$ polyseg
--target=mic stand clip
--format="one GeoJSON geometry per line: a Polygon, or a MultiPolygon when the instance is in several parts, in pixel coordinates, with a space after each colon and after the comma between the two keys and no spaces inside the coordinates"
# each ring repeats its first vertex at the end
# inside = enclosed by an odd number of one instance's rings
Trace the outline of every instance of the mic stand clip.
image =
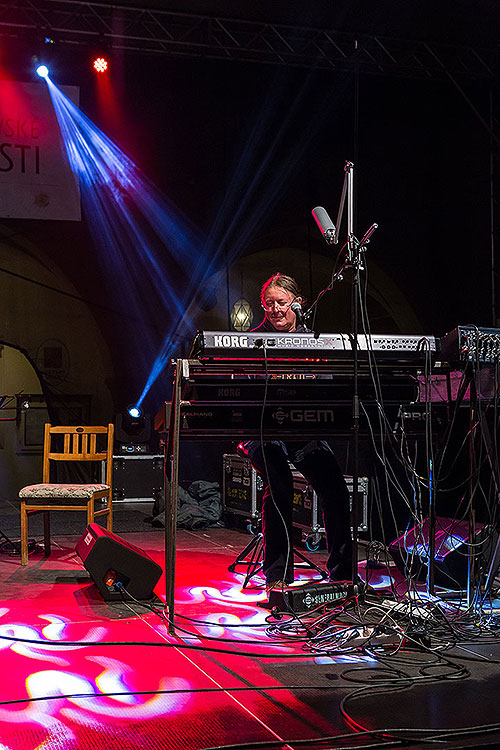
{"type": "Polygon", "coordinates": [[[359,240],[352,234],[349,235],[347,246],[347,254],[345,262],[341,272],[345,268],[352,268],[358,271],[364,271],[365,267],[363,264],[364,254],[370,241],[370,238],[373,233],[378,227],[378,223],[373,223],[366,231],[361,240],[359,240]]]}

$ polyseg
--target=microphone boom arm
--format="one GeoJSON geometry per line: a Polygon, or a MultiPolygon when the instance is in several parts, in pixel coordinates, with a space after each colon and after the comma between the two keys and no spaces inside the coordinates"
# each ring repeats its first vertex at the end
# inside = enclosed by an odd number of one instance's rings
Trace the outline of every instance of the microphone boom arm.
{"type": "Polygon", "coordinates": [[[353,166],[352,162],[346,162],[344,179],[338,212],[336,222],[337,231],[334,243],[338,245],[338,240],[339,236],[343,213],[348,184],[350,180],[350,171],[353,166]]]}

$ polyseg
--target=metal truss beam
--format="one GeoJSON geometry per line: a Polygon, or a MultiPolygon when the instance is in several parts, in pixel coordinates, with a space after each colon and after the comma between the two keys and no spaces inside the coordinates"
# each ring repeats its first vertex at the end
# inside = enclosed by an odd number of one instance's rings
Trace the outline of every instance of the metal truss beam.
{"type": "Polygon", "coordinates": [[[424,78],[442,78],[450,75],[457,78],[494,79],[500,74],[499,48],[475,48],[467,46],[441,44],[307,27],[175,12],[160,9],[74,0],[0,0],[0,36],[20,38],[24,36],[51,36],[59,45],[105,45],[133,53],[166,55],[181,57],[227,60],[330,70],[424,78]]]}

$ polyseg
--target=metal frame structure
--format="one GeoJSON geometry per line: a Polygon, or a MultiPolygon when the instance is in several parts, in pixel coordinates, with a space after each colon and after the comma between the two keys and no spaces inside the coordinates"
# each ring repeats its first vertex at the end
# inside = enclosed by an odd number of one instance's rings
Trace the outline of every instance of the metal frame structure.
{"type": "MultiPolygon", "coordinates": [[[[181,13],[159,8],[112,3],[73,0],[0,0],[0,37],[41,42],[48,36],[60,47],[101,46],[130,53],[275,65],[354,74],[357,80],[360,75],[391,76],[426,80],[437,79],[451,83],[475,113],[490,136],[490,180],[492,325],[497,327],[497,278],[495,242],[500,213],[500,190],[496,177],[496,163],[500,158],[500,139],[498,83],[500,76],[500,46],[485,47],[401,38],[239,18],[227,18],[212,14],[181,13]],[[467,82],[484,81],[491,86],[489,118],[478,110],[468,92],[467,82]]],[[[170,541],[166,550],[167,598],[173,621],[173,579],[175,567],[175,505],[172,498],[166,524],[170,541]]],[[[177,439],[180,428],[180,406],[174,410],[172,429],[177,439]]],[[[176,466],[171,482],[175,492],[178,477],[176,466]]]]}
{"type": "Polygon", "coordinates": [[[48,36],[57,45],[69,49],[80,46],[109,48],[129,53],[277,65],[354,74],[357,81],[362,74],[431,80],[446,80],[455,87],[490,134],[491,296],[491,325],[498,326],[497,311],[495,244],[500,211],[500,189],[496,184],[496,162],[500,160],[500,137],[498,83],[500,76],[500,45],[482,47],[400,38],[238,18],[228,18],[212,14],[181,13],[159,8],[138,5],[75,0],[0,0],[0,38],[27,39],[41,45],[48,36]],[[466,83],[473,81],[490,82],[491,100],[489,116],[480,114],[466,91],[466,83]]]}
{"type": "Polygon", "coordinates": [[[362,73],[430,78],[457,77],[492,79],[500,74],[500,48],[481,48],[390,37],[238,18],[227,18],[216,15],[174,12],[158,8],[76,0],[0,0],[0,36],[17,38],[31,34],[41,39],[48,34],[59,45],[83,45],[102,44],[126,51],[186,57],[196,57],[333,70],[341,72],[354,69],[362,73]]]}

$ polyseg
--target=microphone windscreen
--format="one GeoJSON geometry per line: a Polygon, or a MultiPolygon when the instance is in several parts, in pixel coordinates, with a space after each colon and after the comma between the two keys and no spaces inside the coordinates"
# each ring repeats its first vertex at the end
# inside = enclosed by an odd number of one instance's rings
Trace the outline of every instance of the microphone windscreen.
{"type": "Polygon", "coordinates": [[[323,235],[329,231],[335,232],[335,227],[326,210],[323,207],[319,206],[312,209],[312,214],[319,228],[323,235]]]}

